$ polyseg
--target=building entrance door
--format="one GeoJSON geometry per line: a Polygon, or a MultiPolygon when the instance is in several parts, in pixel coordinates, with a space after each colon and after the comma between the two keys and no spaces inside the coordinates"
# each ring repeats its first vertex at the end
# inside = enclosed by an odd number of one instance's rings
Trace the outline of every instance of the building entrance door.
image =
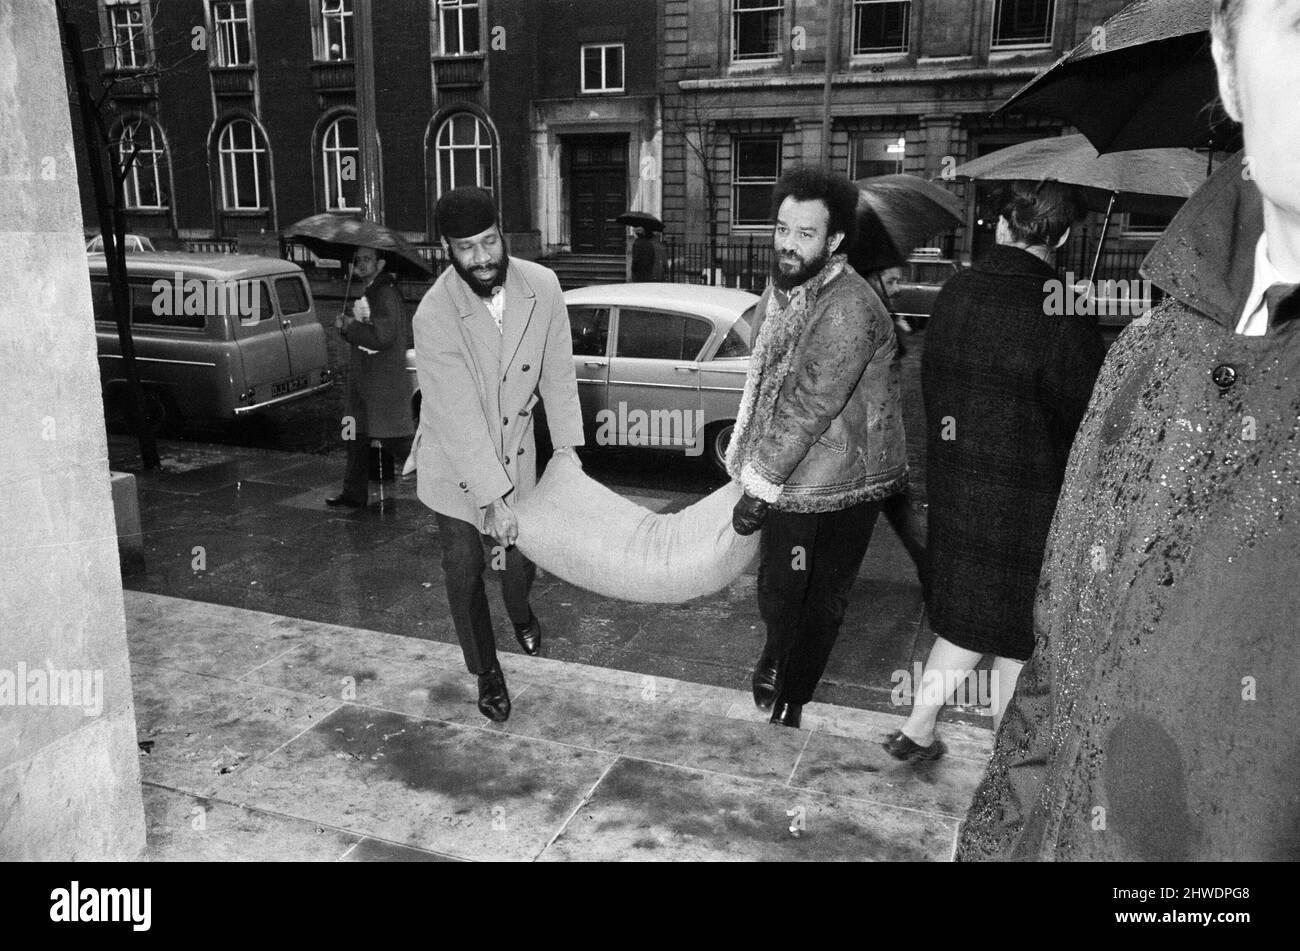
{"type": "Polygon", "coordinates": [[[569,193],[570,241],[572,251],[579,253],[625,255],[625,228],[611,220],[628,210],[628,135],[587,135],[566,137],[564,141],[567,167],[566,172],[569,193]]]}

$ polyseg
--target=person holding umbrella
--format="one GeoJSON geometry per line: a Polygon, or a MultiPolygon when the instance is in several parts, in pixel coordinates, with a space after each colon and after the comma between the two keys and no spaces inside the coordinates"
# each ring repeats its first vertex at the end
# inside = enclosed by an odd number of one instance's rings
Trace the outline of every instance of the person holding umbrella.
{"type": "MultiPolygon", "coordinates": [[[[1144,275],[1169,295],[1149,316],[1129,326],[1110,351],[1076,440],[1046,552],[1036,607],[1036,646],[995,742],[994,754],[958,837],[957,859],[1120,861],[1295,861],[1300,859],[1300,707],[1295,696],[1300,608],[1300,275],[1300,5],[1262,0],[1214,0],[1212,48],[1223,105],[1244,127],[1245,151],[1224,166],[1189,200],[1143,264],[1144,275]]],[[[1184,102],[1188,113],[1204,112],[1204,100],[1184,102]]]]}
{"type": "Polygon", "coordinates": [[[997,225],[998,244],[972,268],[953,277],[938,295],[928,327],[921,367],[927,426],[928,550],[927,609],[936,638],[919,684],[912,684],[913,704],[909,718],[883,745],[896,759],[938,759],[945,746],[934,734],[937,717],[948,697],[986,655],[994,656],[994,726],[1001,720],[1001,702],[1013,693],[1020,668],[1033,649],[1033,605],[1044,547],[1075,431],[1086,407],[1106,349],[1092,320],[1050,313],[1048,291],[1057,274],[1046,261],[1066,240],[1079,207],[1073,191],[1054,182],[1014,184],[997,225]]]}
{"type": "Polygon", "coordinates": [[[405,354],[405,307],[393,276],[385,271],[387,262],[374,247],[358,247],[352,255],[351,272],[364,283],[362,296],[354,303],[351,314],[343,313],[336,319],[336,329],[351,348],[344,415],[351,418],[351,425],[343,428],[348,449],[342,492],[325,500],[330,507],[364,508],[368,503],[369,460],[372,439],[379,441],[395,460],[404,460],[409,453],[415,429],[410,409],[405,354]]]}
{"type": "Polygon", "coordinates": [[[659,282],[664,279],[666,259],[664,249],[655,236],[659,232],[663,230],[663,223],[654,216],[644,212],[627,212],[615,219],[618,222],[632,227],[635,237],[631,247],[630,274],[631,282],[659,282]]]}

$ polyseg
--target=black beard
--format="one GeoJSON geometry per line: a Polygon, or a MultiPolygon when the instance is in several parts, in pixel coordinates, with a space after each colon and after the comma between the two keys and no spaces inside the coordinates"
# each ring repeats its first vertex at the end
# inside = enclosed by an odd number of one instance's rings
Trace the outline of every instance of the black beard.
{"type": "Polygon", "coordinates": [[[450,258],[455,271],[466,283],[476,295],[486,299],[491,298],[494,288],[503,286],[506,280],[509,266],[509,258],[508,251],[503,240],[501,260],[496,278],[490,282],[484,282],[472,272],[462,267],[453,254],[450,258]]]}
{"type": "Polygon", "coordinates": [[[831,255],[829,249],[823,246],[822,252],[815,258],[805,263],[801,261],[801,266],[792,274],[786,274],[780,270],[781,254],[774,255],[772,266],[772,277],[774,285],[782,291],[789,291],[803,284],[820,272],[827,264],[831,255]]]}

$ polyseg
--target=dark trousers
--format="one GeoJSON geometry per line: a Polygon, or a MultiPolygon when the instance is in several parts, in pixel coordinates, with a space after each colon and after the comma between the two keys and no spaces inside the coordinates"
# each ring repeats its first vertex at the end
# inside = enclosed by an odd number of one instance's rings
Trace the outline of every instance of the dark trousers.
{"type": "Polygon", "coordinates": [[[778,660],[778,692],[781,700],[799,705],[810,701],[824,671],[842,623],[851,589],[863,561],[881,505],[880,501],[859,503],[844,510],[813,514],[770,511],[762,529],[757,590],[759,609],[767,629],[766,654],[778,660]]]}
{"type": "Polygon", "coordinates": [[[882,501],[882,512],[902,543],[911,558],[924,585],[927,573],[926,564],[927,529],[926,520],[914,504],[909,489],[905,490],[882,501]]]}
{"type": "Polygon", "coordinates": [[[490,552],[495,572],[499,578],[507,613],[514,624],[526,624],[531,618],[529,596],[536,572],[535,566],[516,548],[501,550],[495,540],[483,534],[471,523],[440,513],[435,513],[442,550],[442,565],[451,616],[463,653],[467,669],[473,674],[482,674],[497,663],[496,645],[483,577],[490,552]]]}
{"type": "Polygon", "coordinates": [[[395,466],[400,468],[409,454],[413,440],[413,436],[391,437],[374,437],[358,434],[356,438],[348,442],[346,467],[342,494],[351,499],[364,500],[368,498],[369,464],[372,439],[378,439],[395,461],[395,466]]]}

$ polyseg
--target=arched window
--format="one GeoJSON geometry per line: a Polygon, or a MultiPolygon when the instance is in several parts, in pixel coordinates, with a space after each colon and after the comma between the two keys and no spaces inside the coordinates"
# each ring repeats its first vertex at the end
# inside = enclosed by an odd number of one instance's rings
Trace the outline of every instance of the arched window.
{"type": "Polygon", "coordinates": [[[325,189],[325,211],[360,211],[362,198],[359,179],[359,155],[357,121],[354,116],[340,116],[327,126],[321,140],[322,181],[325,189]]]}
{"type": "Polygon", "coordinates": [[[487,125],[471,113],[459,112],[447,118],[439,128],[436,138],[437,164],[437,188],[439,196],[454,188],[467,185],[476,185],[489,190],[493,189],[493,146],[491,132],[487,125]]]}
{"type": "Polygon", "coordinates": [[[252,122],[246,119],[234,119],[221,130],[218,142],[219,162],[224,210],[266,210],[265,198],[268,184],[268,152],[262,134],[252,122]]]}
{"type": "Polygon", "coordinates": [[[168,197],[164,187],[168,177],[165,170],[166,153],[164,139],[154,122],[145,118],[130,119],[123,124],[118,143],[120,160],[125,168],[130,163],[124,181],[125,205],[128,210],[161,210],[168,208],[168,197]]]}

